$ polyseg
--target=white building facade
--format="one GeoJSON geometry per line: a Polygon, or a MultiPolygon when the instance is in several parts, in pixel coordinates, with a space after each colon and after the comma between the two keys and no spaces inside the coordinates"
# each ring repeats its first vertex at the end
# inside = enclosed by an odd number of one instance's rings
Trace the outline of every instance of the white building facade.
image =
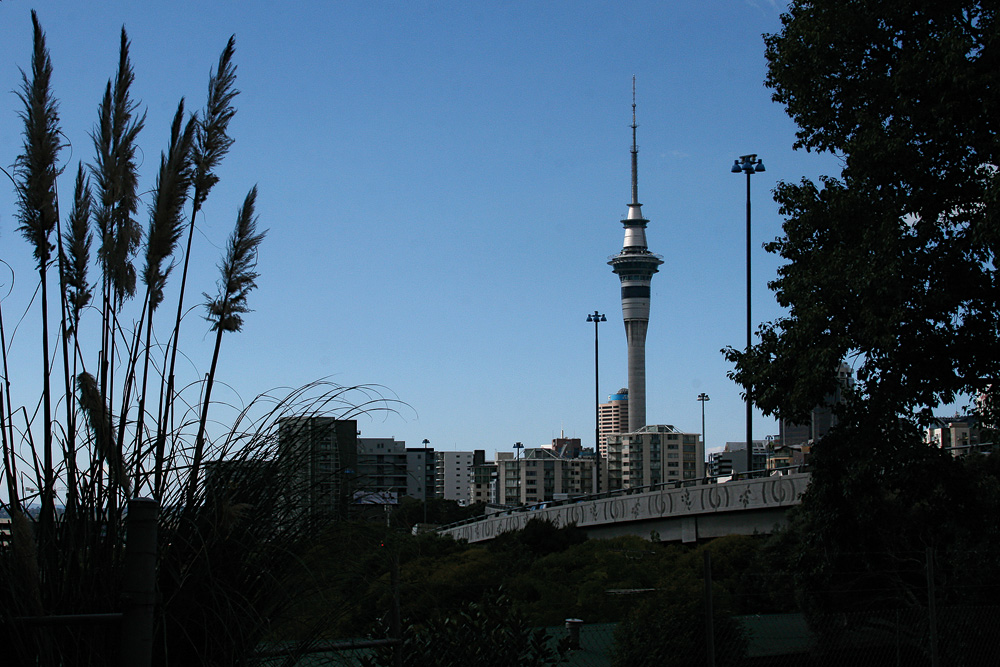
{"type": "Polygon", "coordinates": [[[474,466],[485,461],[485,450],[473,451],[436,451],[435,456],[436,473],[435,480],[435,497],[456,501],[461,505],[466,505],[470,503],[473,478],[474,466]]]}
{"type": "Polygon", "coordinates": [[[608,436],[608,456],[606,460],[608,491],[654,485],[659,483],[698,479],[705,477],[705,458],[704,445],[699,434],[682,432],[670,425],[648,425],[633,433],[612,434],[608,436]]]}

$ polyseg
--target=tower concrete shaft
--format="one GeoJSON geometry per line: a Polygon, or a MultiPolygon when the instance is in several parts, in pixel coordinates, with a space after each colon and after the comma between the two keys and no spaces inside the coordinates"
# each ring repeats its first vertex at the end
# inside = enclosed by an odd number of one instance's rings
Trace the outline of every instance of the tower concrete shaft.
{"type": "Polygon", "coordinates": [[[620,253],[611,257],[608,263],[621,282],[622,310],[628,348],[628,422],[629,433],[637,431],[646,425],[646,399],[645,344],[650,308],[650,280],[663,262],[661,257],[650,252],[647,247],[645,231],[649,221],[643,217],[638,197],[638,182],[635,108],[635,81],[633,77],[631,173],[631,190],[632,198],[626,218],[621,221],[624,227],[624,243],[620,253]]]}

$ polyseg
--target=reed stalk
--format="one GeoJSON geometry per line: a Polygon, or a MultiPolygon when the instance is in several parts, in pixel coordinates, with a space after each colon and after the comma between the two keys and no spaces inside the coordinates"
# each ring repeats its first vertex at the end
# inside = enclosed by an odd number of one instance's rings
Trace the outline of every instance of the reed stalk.
{"type": "Polygon", "coordinates": [[[232,104],[239,92],[235,87],[236,67],[232,60],[235,52],[235,37],[231,36],[219,59],[217,68],[210,76],[208,88],[208,101],[196,129],[195,141],[192,147],[192,161],[194,172],[192,178],[193,196],[174,327],[168,342],[164,365],[166,369],[161,386],[160,404],[154,456],[154,498],[161,499],[163,490],[162,465],[165,453],[166,435],[170,423],[174,400],[176,359],[185,298],[193,235],[197,215],[212,189],[219,179],[215,171],[234,142],[228,133],[228,125],[236,113],[232,104]]]}
{"type": "Polygon", "coordinates": [[[240,332],[243,323],[242,315],[248,312],[247,299],[249,292],[255,288],[258,275],[256,268],[257,250],[267,232],[257,232],[257,220],[255,213],[257,190],[255,185],[247,195],[237,215],[236,225],[227,245],[226,253],[219,267],[221,274],[218,284],[218,294],[213,298],[206,294],[207,319],[212,323],[212,328],[216,333],[214,349],[204,395],[188,484],[188,507],[193,506],[194,495],[198,485],[198,475],[205,447],[205,431],[221,346],[223,332],[240,332]]]}
{"type": "Polygon", "coordinates": [[[58,218],[56,184],[58,173],[58,156],[61,146],[57,103],[51,91],[52,63],[36,13],[32,12],[33,32],[33,53],[30,79],[22,70],[22,86],[18,96],[24,108],[20,115],[24,125],[23,152],[18,156],[15,169],[19,194],[18,229],[32,246],[40,281],[42,338],[43,463],[40,476],[41,510],[40,534],[43,540],[48,538],[54,518],[54,463],[53,459],[51,375],[49,353],[48,287],[47,272],[52,250],[50,239],[58,218]]]}
{"type": "Polygon", "coordinates": [[[144,300],[148,308],[143,355],[142,386],[139,396],[133,457],[136,491],[142,483],[142,452],[152,334],[153,316],[164,297],[164,288],[174,265],[171,260],[183,231],[183,209],[191,184],[191,148],[197,121],[194,117],[184,124],[184,103],[181,99],[173,120],[168,149],[161,157],[146,244],[145,267],[141,276],[146,288],[144,300]]]}
{"type": "Polygon", "coordinates": [[[77,492],[76,400],[72,387],[72,378],[76,377],[79,358],[79,325],[82,311],[90,302],[92,295],[87,276],[93,237],[89,227],[92,197],[88,180],[81,162],[78,166],[74,190],[74,200],[67,227],[59,236],[59,261],[62,292],[63,333],[61,340],[63,355],[66,422],[65,456],[67,477],[66,492],[66,510],[71,515],[75,514],[78,502],[77,492]]]}

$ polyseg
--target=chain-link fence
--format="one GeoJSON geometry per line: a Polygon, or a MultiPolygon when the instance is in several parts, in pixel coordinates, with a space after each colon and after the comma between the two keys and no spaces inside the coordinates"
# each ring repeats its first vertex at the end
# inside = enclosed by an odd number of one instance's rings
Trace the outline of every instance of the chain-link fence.
{"type": "MultiPolygon", "coordinates": [[[[736,616],[738,630],[715,631],[709,642],[704,618],[689,617],[664,626],[651,617],[645,639],[650,644],[641,652],[634,645],[623,651],[620,624],[608,623],[581,626],[579,647],[569,652],[566,667],[667,667],[672,666],[765,667],[994,667],[1000,663],[1000,607],[953,606],[936,609],[936,629],[932,629],[926,608],[817,616],[808,620],[800,613],[736,616]]],[[[555,640],[567,632],[560,628],[550,628],[555,640]]]]}

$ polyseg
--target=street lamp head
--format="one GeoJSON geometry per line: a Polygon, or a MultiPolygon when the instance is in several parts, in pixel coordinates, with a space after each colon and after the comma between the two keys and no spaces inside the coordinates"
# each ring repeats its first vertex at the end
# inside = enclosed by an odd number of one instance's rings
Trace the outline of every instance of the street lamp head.
{"type": "Polygon", "coordinates": [[[427,438],[423,439],[422,444],[426,447],[430,442],[427,438]]]}
{"type": "Polygon", "coordinates": [[[710,398],[707,394],[703,392],[703,393],[699,394],[697,398],[698,401],[703,402],[708,401],[711,399],[710,398]]]}
{"type": "Polygon", "coordinates": [[[731,168],[731,173],[745,173],[748,175],[766,171],[764,166],[762,160],[758,159],[756,154],[745,155],[734,161],[734,164],[731,168]]]}

